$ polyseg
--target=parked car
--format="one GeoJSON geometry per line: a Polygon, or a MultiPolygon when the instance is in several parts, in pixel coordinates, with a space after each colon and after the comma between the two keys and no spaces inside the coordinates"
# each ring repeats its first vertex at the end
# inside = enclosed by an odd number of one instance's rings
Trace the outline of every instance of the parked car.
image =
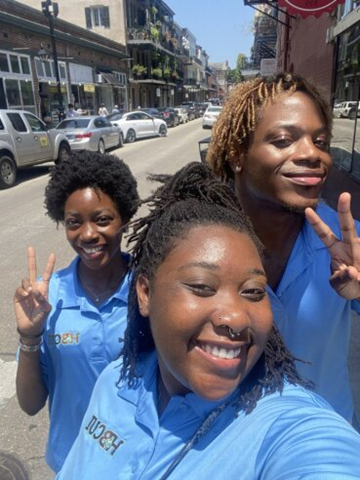
{"type": "Polygon", "coordinates": [[[348,101],[346,102],[342,102],[334,105],[333,110],[333,116],[339,118],[355,118],[356,105],[356,101],[348,101]],[[352,112],[351,114],[350,116],[350,112],[352,112]]]}
{"type": "Polygon", "coordinates": [[[187,101],[189,102],[184,102],[183,101],[182,106],[187,106],[194,114],[194,118],[200,118],[203,114],[201,106],[200,108],[200,103],[197,103],[193,101],[187,101]]]}
{"type": "Polygon", "coordinates": [[[70,151],[70,146],[66,136],[55,130],[49,130],[44,122],[30,112],[19,110],[10,110],[0,109],[0,189],[8,188],[14,185],[16,181],[16,175],[18,169],[51,161],[61,161],[69,155],[70,151]]]}
{"type": "Polygon", "coordinates": [[[351,108],[348,115],[348,118],[353,119],[355,119],[356,115],[358,118],[360,115],[360,102],[359,100],[357,110],[356,107],[356,101],[355,104],[352,108],[351,106],[351,108]]]}
{"type": "Polygon", "coordinates": [[[190,102],[188,103],[183,103],[181,104],[181,108],[185,108],[187,110],[189,122],[197,118],[196,112],[194,107],[192,103],[194,102],[190,102]]]}
{"type": "Polygon", "coordinates": [[[121,127],[124,136],[125,142],[131,143],[137,140],[135,139],[156,136],[166,137],[167,131],[167,126],[165,121],[154,117],[140,110],[129,112],[122,115],[120,114],[118,119],[112,121],[112,123],[121,127]]]}
{"type": "Polygon", "coordinates": [[[162,116],[157,108],[141,108],[140,111],[142,111],[155,118],[158,118],[164,120],[162,116]]]}
{"type": "Polygon", "coordinates": [[[186,108],[180,107],[175,107],[175,109],[179,115],[180,123],[184,124],[188,122],[189,120],[188,112],[186,108]]]}
{"type": "Polygon", "coordinates": [[[84,116],[82,117],[75,117],[63,120],[57,125],[56,130],[62,131],[66,136],[70,144],[71,150],[86,150],[97,151],[104,154],[106,150],[113,147],[123,147],[123,136],[121,128],[112,124],[106,117],[96,116],[84,116]]]}
{"type": "Polygon", "coordinates": [[[160,107],[157,109],[162,117],[162,119],[166,122],[168,127],[174,127],[180,124],[180,118],[177,112],[174,108],[168,107],[160,107]]]}
{"type": "Polygon", "coordinates": [[[206,110],[203,116],[202,125],[204,129],[208,128],[212,128],[214,124],[221,112],[222,108],[221,106],[209,106],[206,110]]]}

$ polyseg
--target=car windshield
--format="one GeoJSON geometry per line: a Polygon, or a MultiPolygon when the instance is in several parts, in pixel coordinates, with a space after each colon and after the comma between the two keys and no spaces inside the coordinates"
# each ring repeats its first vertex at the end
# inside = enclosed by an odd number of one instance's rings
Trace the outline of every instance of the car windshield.
{"type": "Polygon", "coordinates": [[[89,119],[83,119],[74,118],[70,119],[64,120],[55,128],[58,129],[70,129],[68,128],[75,129],[83,129],[88,127],[91,120],[89,119]]]}
{"type": "Polygon", "coordinates": [[[208,107],[208,110],[206,111],[214,113],[215,112],[220,112],[222,109],[222,107],[208,107]]]}

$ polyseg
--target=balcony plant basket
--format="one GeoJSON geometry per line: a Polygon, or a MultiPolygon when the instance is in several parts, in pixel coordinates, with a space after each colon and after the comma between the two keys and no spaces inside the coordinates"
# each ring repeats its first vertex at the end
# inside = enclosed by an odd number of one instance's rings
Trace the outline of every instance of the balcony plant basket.
{"type": "Polygon", "coordinates": [[[160,69],[162,68],[154,68],[151,70],[151,74],[155,77],[158,78],[162,78],[163,74],[162,70],[160,69]]]}
{"type": "Polygon", "coordinates": [[[174,37],[173,36],[170,40],[170,42],[172,45],[175,50],[178,46],[178,42],[176,38],[174,37]]]}
{"type": "Polygon", "coordinates": [[[132,68],[132,73],[135,77],[139,78],[143,76],[146,72],[146,67],[140,64],[135,64],[132,68]]]}

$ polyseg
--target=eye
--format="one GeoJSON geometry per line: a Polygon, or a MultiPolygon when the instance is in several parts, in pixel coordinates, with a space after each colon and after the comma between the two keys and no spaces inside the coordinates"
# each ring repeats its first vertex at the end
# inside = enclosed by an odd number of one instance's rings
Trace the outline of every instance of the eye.
{"type": "Polygon", "coordinates": [[[69,228],[69,229],[73,228],[77,228],[80,224],[79,220],[78,220],[75,218],[69,218],[67,219],[66,219],[64,223],[65,223],[65,228],[69,228]]]}
{"type": "Polygon", "coordinates": [[[212,287],[206,284],[200,283],[185,283],[186,287],[191,291],[197,295],[200,296],[207,297],[212,295],[215,293],[215,289],[212,287]]]}
{"type": "Polygon", "coordinates": [[[103,226],[108,224],[110,221],[109,217],[105,216],[102,216],[98,217],[96,221],[97,223],[98,224],[103,226]]]}
{"type": "Polygon", "coordinates": [[[325,151],[329,151],[330,146],[330,142],[328,140],[322,139],[316,139],[315,142],[314,142],[317,147],[318,148],[325,151]]]}
{"type": "Polygon", "coordinates": [[[241,296],[246,298],[250,300],[250,301],[257,302],[261,301],[266,295],[266,289],[261,287],[257,287],[253,288],[248,288],[240,292],[241,296]]]}
{"type": "Polygon", "coordinates": [[[275,140],[271,141],[271,144],[275,146],[277,148],[281,149],[289,147],[293,143],[293,139],[292,139],[289,137],[280,137],[282,138],[274,139],[275,140]]]}

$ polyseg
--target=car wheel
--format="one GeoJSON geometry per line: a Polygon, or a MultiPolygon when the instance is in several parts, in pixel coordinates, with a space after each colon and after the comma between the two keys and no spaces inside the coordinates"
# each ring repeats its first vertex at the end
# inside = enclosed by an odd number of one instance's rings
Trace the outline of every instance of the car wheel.
{"type": "Polygon", "coordinates": [[[164,125],[160,125],[159,130],[159,136],[161,137],[165,137],[167,133],[167,127],[164,125]]]}
{"type": "Polygon", "coordinates": [[[127,132],[126,141],[128,143],[133,143],[136,139],[136,134],[134,130],[132,129],[131,129],[127,132]]]}
{"type": "Polygon", "coordinates": [[[70,147],[67,143],[63,142],[62,142],[59,147],[58,156],[56,160],[55,159],[55,164],[61,163],[63,161],[68,159],[70,155],[70,151],[71,151],[70,147]]]}
{"type": "Polygon", "coordinates": [[[0,154],[0,189],[4,189],[12,187],[16,181],[16,174],[17,172],[16,165],[12,157],[8,154],[4,153],[5,154],[0,154]]]}
{"type": "Polygon", "coordinates": [[[355,109],[351,109],[349,113],[348,118],[354,120],[356,116],[356,111],[355,109]]]}
{"type": "Polygon", "coordinates": [[[98,152],[102,154],[105,154],[105,150],[106,151],[104,142],[102,139],[99,141],[98,148],[98,152]]]}

